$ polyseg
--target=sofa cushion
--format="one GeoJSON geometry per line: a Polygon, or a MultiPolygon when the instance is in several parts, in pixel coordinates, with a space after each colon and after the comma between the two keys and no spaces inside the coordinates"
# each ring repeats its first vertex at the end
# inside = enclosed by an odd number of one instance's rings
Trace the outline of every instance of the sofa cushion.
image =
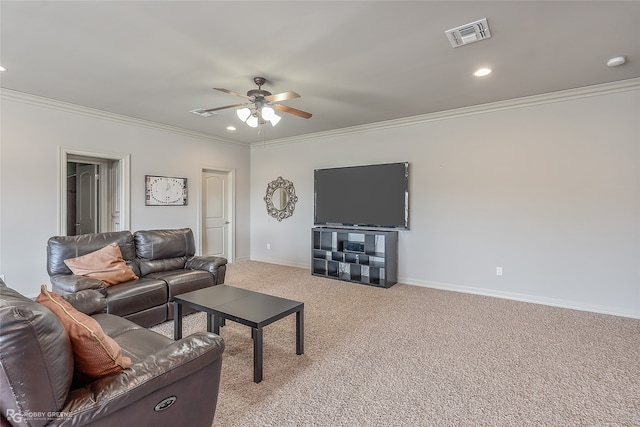
{"type": "Polygon", "coordinates": [[[149,274],[147,277],[162,280],[167,283],[168,291],[168,301],[171,302],[174,300],[174,296],[184,293],[202,289],[214,285],[213,277],[208,271],[194,270],[174,270],[149,274]]]}
{"type": "Polygon", "coordinates": [[[96,314],[94,317],[100,324],[106,334],[115,340],[121,347],[124,355],[131,358],[133,364],[142,361],[150,354],[158,353],[171,344],[173,340],[163,335],[159,334],[125,319],[121,317],[108,314],[96,314]]]}
{"type": "Polygon", "coordinates": [[[117,232],[110,232],[72,236],[55,236],[48,239],[47,246],[47,271],[50,276],[62,274],[71,274],[71,272],[64,262],[64,260],[84,255],[102,248],[111,243],[117,243],[122,253],[122,257],[137,275],[135,263],[136,251],[133,236],[130,231],[121,231],[117,232]]]}
{"type": "Polygon", "coordinates": [[[142,230],[135,232],[134,237],[135,243],[136,257],[149,260],[162,259],[181,257],[192,257],[195,253],[195,246],[193,233],[190,228],[185,228],[181,229],[153,230],[142,230]]]}
{"type": "MultiPolygon", "coordinates": [[[[53,413],[60,410],[67,399],[73,376],[73,356],[70,341],[62,324],[50,310],[8,287],[0,280],[0,370],[0,410],[3,416],[38,412],[53,413]]],[[[50,422],[43,417],[29,422],[32,427],[42,426],[50,422]]]]}
{"type": "Polygon", "coordinates": [[[136,280],[108,287],[106,290],[107,304],[107,313],[122,316],[124,316],[158,306],[166,305],[168,298],[167,284],[164,281],[152,278],[144,277],[136,280]]]}
{"type": "Polygon", "coordinates": [[[94,379],[128,368],[131,364],[131,359],[122,356],[121,348],[113,339],[105,335],[101,327],[97,321],[89,316],[76,310],[72,305],[57,294],[48,292],[46,286],[42,285],[41,292],[36,301],[47,307],[60,319],[70,338],[73,351],[75,368],[83,376],[94,379]]]}
{"type": "Polygon", "coordinates": [[[187,257],[178,257],[174,258],[160,259],[152,260],[140,259],[139,262],[140,271],[143,276],[147,276],[153,273],[164,272],[174,270],[178,270],[183,271],[187,257]]]}
{"type": "Polygon", "coordinates": [[[181,229],[155,230],[145,230],[137,231],[134,235],[136,254],[140,269],[141,275],[145,276],[151,273],[184,268],[186,260],[195,254],[195,246],[193,233],[191,229],[187,228],[181,229]]]}
{"type": "Polygon", "coordinates": [[[123,260],[121,251],[119,247],[116,243],[112,243],[96,251],[74,258],[64,260],[64,262],[74,274],[95,278],[101,280],[109,285],[112,285],[137,279],[138,278],[130,267],[123,260]]]}

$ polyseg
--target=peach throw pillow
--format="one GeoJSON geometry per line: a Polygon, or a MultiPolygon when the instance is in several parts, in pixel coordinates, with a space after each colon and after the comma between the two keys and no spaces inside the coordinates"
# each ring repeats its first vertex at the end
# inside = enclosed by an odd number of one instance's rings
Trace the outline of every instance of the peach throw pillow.
{"type": "Polygon", "coordinates": [[[41,285],[41,292],[36,300],[51,310],[61,321],[69,335],[74,356],[75,369],[81,374],[92,379],[99,378],[109,374],[121,371],[131,365],[131,358],[123,357],[121,348],[112,338],[106,335],[97,321],[89,316],[77,310],[59,295],[55,293],[47,291],[46,285],[41,285]]]}
{"type": "Polygon", "coordinates": [[[101,280],[108,285],[112,285],[132,280],[139,279],[133,271],[126,263],[123,259],[121,251],[119,247],[116,243],[112,243],[103,248],[85,255],[75,258],[64,260],[64,262],[74,274],[86,276],[101,280]]]}

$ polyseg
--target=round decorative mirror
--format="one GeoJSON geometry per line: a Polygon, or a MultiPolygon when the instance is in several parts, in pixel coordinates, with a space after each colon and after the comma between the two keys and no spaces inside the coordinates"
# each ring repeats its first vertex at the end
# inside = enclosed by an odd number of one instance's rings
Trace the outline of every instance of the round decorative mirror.
{"type": "Polygon", "coordinates": [[[268,214],[280,221],[285,218],[292,216],[295,208],[295,205],[298,200],[293,183],[279,176],[276,180],[272,181],[267,185],[266,194],[264,198],[268,214]]]}

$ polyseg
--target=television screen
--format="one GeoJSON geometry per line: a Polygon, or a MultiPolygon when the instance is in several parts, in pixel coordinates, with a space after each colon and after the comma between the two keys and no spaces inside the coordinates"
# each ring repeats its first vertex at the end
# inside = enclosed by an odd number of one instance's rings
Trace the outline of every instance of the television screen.
{"type": "Polygon", "coordinates": [[[381,228],[409,228],[408,217],[408,162],[396,163],[322,169],[314,170],[314,188],[315,192],[314,215],[314,224],[332,226],[351,226],[381,228]]]}

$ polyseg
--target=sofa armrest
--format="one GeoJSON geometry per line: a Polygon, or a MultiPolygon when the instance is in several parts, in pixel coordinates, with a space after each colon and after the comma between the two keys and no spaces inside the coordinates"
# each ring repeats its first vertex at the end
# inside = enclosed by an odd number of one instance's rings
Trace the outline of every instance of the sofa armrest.
{"type": "Polygon", "coordinates": [[[106,295],[106,284],[101,280],[85,276],[75,275],[57,275],[51,276],[50,280],[54,288],[54,291],[64,294],[76,293],[77,292],[89,289],[97,290],[106,295]]]}
{"type": "Polygon", "coordinates": [[[107,301],[105,296],[100,291],[92,289],[87,289],[76,293],[66,294],[61,297],[71,304],[71,305],[79,311],[85,314],[90,315],[97,313],[106,313],[107,307],[107,301]]]}
{"type": "Polygon", "coordinates": [[[185,265],[185,269],[198,270],[203,270],[215,274],[218,268],[227,264],[227,259],[223,257],[207,256],[193,256],[186,261],[185,265]]]}
{"type": "MultiPolygon", "coordinates": [[[[224,349],[224,341],[220,336],[207,332],[198,332],[172,343],[160,351],[145,358],[120,372],[95,381],[82,388],[72,391],[61,413],[61,425],[65,425],[64,420],[78,426],[112,414],[131,405],[157,391],[192,375],[214,364],[218,364],[218,375],[224,349]]],[[[210,378],[211,381],[219,381],[219,378],[210,378]]]]}

